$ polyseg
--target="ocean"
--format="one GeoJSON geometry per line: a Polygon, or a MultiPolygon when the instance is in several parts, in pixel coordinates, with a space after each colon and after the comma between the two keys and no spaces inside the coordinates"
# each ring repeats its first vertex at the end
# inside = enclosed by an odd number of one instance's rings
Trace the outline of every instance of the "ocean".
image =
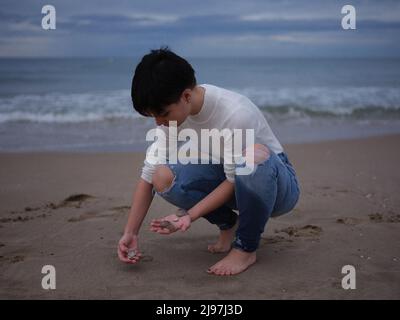
{"type": "MultiPolygon", "coordinates": [[[[198,83],[208,83],[236,91],[248,96],[262,111],[281,143],[298,143],[361,137],[394,133],[400,133],[400,59],[308,58],[188,58],[195,70],[198,83]]],[[[143,117],[134,111],[130,97],[131,79],[139,57],[127,58],[92,58],[0,59],[0,152],[34,151],[144,151],[148,144],[145,140],[145,132],[155,125],[153,119],[143,117]]]]}

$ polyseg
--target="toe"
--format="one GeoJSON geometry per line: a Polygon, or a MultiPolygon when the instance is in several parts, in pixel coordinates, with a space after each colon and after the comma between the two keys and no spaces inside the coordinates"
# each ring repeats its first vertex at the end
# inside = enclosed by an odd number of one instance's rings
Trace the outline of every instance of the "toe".
{"type": "Polygon", "coordinates": [[[217,274],[219,269],[217,265],[215,265],[210,268],[211,273],[217,274]]]}
{"type": "Polygon", "coordinates": [[[216,270],[216,274],[221,275],[225,274],[224,273],[224,268],[221,267],[216,270]]]}
{"type": "Polygon", "coordinates": [[[230,275],[231,271],[232,270],[228,267],[227,266],[224,270],[224,275],[230,275]]]}
{"type": "Polygon", "coordinates": [[[232,275],[230,276],[238,274],[240,272],[238,270],[232,269],[231,271],[230,269],[230,274],[228,275],[232,275]]]}
{"type": "Polygon", "coordinates": [[[214,264],[214,265],[208,268],[207,272],[210,273],[215,273],[216,268],[216,264],[214,264]]]}
{"type": "Polygon", "coordinates": [[[227,276],[231,275],[231,270],[227,269],[226,271],[225,269],[224,275],[227,276]]]}

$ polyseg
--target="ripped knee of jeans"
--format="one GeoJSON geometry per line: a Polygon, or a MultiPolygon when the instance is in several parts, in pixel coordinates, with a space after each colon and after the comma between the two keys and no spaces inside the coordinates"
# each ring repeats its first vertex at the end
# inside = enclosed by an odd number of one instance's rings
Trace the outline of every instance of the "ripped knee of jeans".
{"type": "Polygon", "coordinates": [[[270,158],[271,152],[268,147],[262,144],[255,144],[250,146],[243,150],[243,154],[244,164],[238,165],[235,172],[237,176],[244,175],[250,175],[254,173],[257,167],[257,165],[262,163],[266,161],[270,158]]]}
{"type": "Polygon", "coordinates": [[[268,147],[262,144],[255,144],[250,146],[243,150],[243,157],[245,157],[246,161],[246,163],[258,164],[263,162],[267,160],[270,156],[270,151],[268,147]]]}
{"type": "Polygon", "coordinates": [[[164,165],[158,165],[152,177],[152,183],[154,188],[157,192],[162,193],[167,192],[172,186],[175,178],[174,174],[170,168],[168,166],[164,165]]]}

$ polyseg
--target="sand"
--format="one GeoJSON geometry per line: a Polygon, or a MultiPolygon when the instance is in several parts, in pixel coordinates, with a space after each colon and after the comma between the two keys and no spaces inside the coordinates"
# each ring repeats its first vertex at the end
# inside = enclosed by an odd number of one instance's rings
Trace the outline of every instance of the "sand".
{"type": "Polygon", "coordinates": [[[400,169],[400,135],[352,140],[290,145],[284,147],[298,174],[302,192],[298,205],[291,213],[269,221],[259,249],[257,263],[244,273],[233,277],[219,277],[207,274],[206,269],[224,256],[207,253],[207,245],[216,239],[218,230],[203,219],[193,224],[187,232],[164,236],[149,232],[149,223],[152,218],[171,213],[174,208],[159,197],[155,198],[141,230],[140,244],[145,257],[138,265],[126,265],[118,261],[116,247],[127,218],[133,189],[139,175],[144,155],[140,153],[0,153],[0,203],[0,299],[250,299],[400,299],[400,169]],[[356,290],[344,290],[341,285],[343,265],[353,265],[356,270],[356,290]],[[53,265],[56,269],[56,290],[44,290],[41,285],[43,275],[41,271],[44,265],[53,265]]]}

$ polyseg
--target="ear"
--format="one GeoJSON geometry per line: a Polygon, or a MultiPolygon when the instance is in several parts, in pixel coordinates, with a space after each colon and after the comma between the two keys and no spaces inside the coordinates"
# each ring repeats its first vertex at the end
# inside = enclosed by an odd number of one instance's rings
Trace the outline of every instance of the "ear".
{"type": "Polygon", "coordinates": [[[184,102],[190,103],[191,102],[192,90],[188,88],[186,89],[182,92],[181,98],[185,101],[184,102]]]}

